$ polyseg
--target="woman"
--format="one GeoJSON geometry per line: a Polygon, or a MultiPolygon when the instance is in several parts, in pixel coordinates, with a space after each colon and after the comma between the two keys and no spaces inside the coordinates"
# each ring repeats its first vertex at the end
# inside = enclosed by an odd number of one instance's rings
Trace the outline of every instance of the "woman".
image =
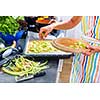
{"type": "MultiPolygon", "coordinates": [[[[99,56],[100,48],[99,49],[98,44],[90,43],[90,46],[86,47],[90,50],[87,52],[83,51],[82,53],[76,54],[75,55],[73,59],[71,75],[70,76],[70,82],[77,82],[81,83],[88,82],[90,83],[95,82],[100,82],[100,54],[99,56]]],[[[42,27],[40,30],[40,34],[39,32],[40,39],[45,39],[45,38],[49,33],[53,29],[62,30],[66,30],[70,29],[74,27],[81,22],[82,22],[82,27],[83,31],[85,34],[85,35],[96,39],[100,39],[100,34],[99,30],[100,26],[100,17],[98,16],[89,16],[85,17],[79,16],[74,16],[70,19],[72,20],[61,22],[57,22],[45,27],[42,27]],[[43,32],[45,32],[45,35],[42,35],[43,32]]]]}

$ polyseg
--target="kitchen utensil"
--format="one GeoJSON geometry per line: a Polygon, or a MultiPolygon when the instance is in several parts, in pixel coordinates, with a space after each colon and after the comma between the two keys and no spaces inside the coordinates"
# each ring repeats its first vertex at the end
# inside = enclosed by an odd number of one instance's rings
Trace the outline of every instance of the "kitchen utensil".
{"type": "MultiPolygon", "coordinates": [[[[23,53],[27,56],[40,57],[60,57],[58,58],[62,57],[60,58],[64,57],[68,57],[66,56],[73,54],[71,52],[67,52],[67,53],[63,51],[59,50],[54,52],[47,52],[37,53],[33,52],[29,53],[28,50],[29,42],[33,41],[37,41],[37,42],[42,40],[30,40],[31,37],[29,37],[31,36],[27,37],[27,39],[26,39],[24,48],[23,53]]],[[[52,40],[43,40],[46,41],[50,41],[50,44],[52,40]]],[[[51,46],[52,46],[52,45],[51,44],[51,46]]]]}
{"type": "Polygon", "coordinates": [[[18,82],[27,81],[27,80],[35,78],[44,76],[45,74],[46,76],[46,72],[44,71],[41,72],[34,75],[23,76],[19,76],[15,77],[15,81],[18,82]]]}
{"type": "Polygon", "coordinates": [[[86,51],[89,49],[85,49],[87,48],[85,47],[89,45],[88,42],[86,42],[80,39],[70,38],[60,38],[56,39],[51,42],[53,46],[60,50],[67,52],[77,53],[81,53],[81,52],[86,50],[86,51]]]}

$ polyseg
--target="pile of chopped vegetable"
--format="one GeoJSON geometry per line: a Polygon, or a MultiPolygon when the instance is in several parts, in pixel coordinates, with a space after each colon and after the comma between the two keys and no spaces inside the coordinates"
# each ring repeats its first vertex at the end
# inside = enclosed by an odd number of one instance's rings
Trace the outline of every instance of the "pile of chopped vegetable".
{"type": "Polygon", "coordinates": [[[41,40],[39,41],[30,41],[28,45],[28,49],[27,52],[30,53],[41,53],[50,52],[48,53],[53,52],[59,51],[51,45],[51,42],[46,40],[47,41],[41,40]]]}
{"type": "Polygon", "coordinates": [[[3,71],[4,72],[11,75],[18,76],[22,76],[35,75],[35,74],[40,72],[48,68],[46,65],[47,63],[47,61],[43,63],[33,61],[23,57],[24,56],[19,56],[21,57],[15,58],[9,62],[3,65],[2,69],[3,71]]]}
{"type": "Polygon", "coordinates": [[[16,17],[12,16],[0,16],[0,32],[2,32],[4,34],[8,33],[12,35],[16,35],[14,34],[18,31],[19,25],[17,22],[19,19],[24,19],[24,17],[22,16],[16,16],[18,17],[14,16],[16,17]]]}
{"type": "Polygon", "coordinates": [[[69,46],[70,48],[79,49],[79,48],[84,49],[86,48],[86,44],[80,41],[76,42],[75,41],[74,45],[71,45],[69,46]]]}

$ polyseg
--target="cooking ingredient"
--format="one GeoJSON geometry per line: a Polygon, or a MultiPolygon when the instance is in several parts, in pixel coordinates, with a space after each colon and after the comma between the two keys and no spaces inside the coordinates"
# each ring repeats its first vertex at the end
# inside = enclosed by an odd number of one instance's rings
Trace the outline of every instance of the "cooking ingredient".
{"type": "Polygon", "coordinates": [[[74,45],[70,45],[69,47],[71,48],[78,49],[80,48],[85,49],[86,48],[86,44],[80,41],[76,42],[75,41],[74,45]]]}
{"type": "Polygon", "coordinates": [[[44,20],[44,18],[38,18],[38,20],[44,20]]]}
{"type": "Polygon", "coordinates": [[[29,74],[34,75],[37,73],[38,73],[48,68],[46,65],[47,63],[47,61],[43,63],[32,61],[28,59],[23,57],[24,56],[19,56],[21,57],[15,58],[9,62],[7,63],[9,64],[3,65],[2,69],[5,73],[16,76],[28,76],[29,74]]]}
{"type": "Polygon", "coordinates": [[[1,48],[0,49],[0,53],[6,50],[11,48],[10,45],[9,47],[1,48]]]}
{"type": "Polygon", "coordinates": [[[30,41],[28,45],[28,49],[27,52],[30,53],[41,53],[50,52],[54,52],[59,51],[51,45],[50,41],[45,40],[47,41],[41,40],[39,41],[30,41]]]}
{"type": "Polygon", "coordinates": [[[48,18],[50,16],[44,16],[44,18],[48,18]]]}
{"type": "Polygon", "coordinates": [[[12,35],[16,35],[14,34],[18,31],[19,25],[17,22],[19,19],[23,19],[23,16],[19,16],[15,18],[16,17],[10,16],[0,16],[0,32],[2,32],[4,34],[8,33],[12,35]]]}
{"type": "Polygon", "coordinates": [[[50,17],[48,16],[39,16],[37,20],[44,20],[50,17]]]}

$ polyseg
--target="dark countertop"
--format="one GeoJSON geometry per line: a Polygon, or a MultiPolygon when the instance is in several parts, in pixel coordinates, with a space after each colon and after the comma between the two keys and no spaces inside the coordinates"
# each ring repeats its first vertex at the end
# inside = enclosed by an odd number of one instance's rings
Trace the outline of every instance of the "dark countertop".
{"type": "MultiPolygon", "coordinates": [[[[46,70],[46,75],[39,77],[31,79],[26,81],[22,81],[21,83],[55,83],[56,82],[57,72],[59,61],[59,59],[63,59],[61,57],[67,58],[68,57],[72,54],[69,53],[65,55],[65,56],[61,54],[59,55],[61,56],[56,55],[56,54],[52,56],[49,55],[50,59],[49,57],[48,62],[49,60],[48,65],[50,68],[46,70]]],[[[14,76],[9,75],[2,72],[0,72],[0,83],[16,83],[15,78],[14,76]]],[[[25,48],[26,40],[24,39],[20,39],[17,44],[17,47],[19,44],[22,48],[23,50],[25,48]]],[[[40,56],[42,57],[38,56],[40,61],[41,61],[42,58],[42,60],[45,59],[43,60],[48,59],[46,57],[48,56],[40,56]]]]}
{"type": "MultiPolygon", "coordinates": [[[[55,59],[56,60],[49,60],[48,65],[50,68],[46,70],[46,75],[39,77],[27,80],[28,81],[23,81],[19,83],[55,83],[56,82],[56,78],[58,65],[59,60],[55,59]]],[[[14,76],[9,75],[2,72],[0,72],[0,83],[16,83],[14,76]]]]}

